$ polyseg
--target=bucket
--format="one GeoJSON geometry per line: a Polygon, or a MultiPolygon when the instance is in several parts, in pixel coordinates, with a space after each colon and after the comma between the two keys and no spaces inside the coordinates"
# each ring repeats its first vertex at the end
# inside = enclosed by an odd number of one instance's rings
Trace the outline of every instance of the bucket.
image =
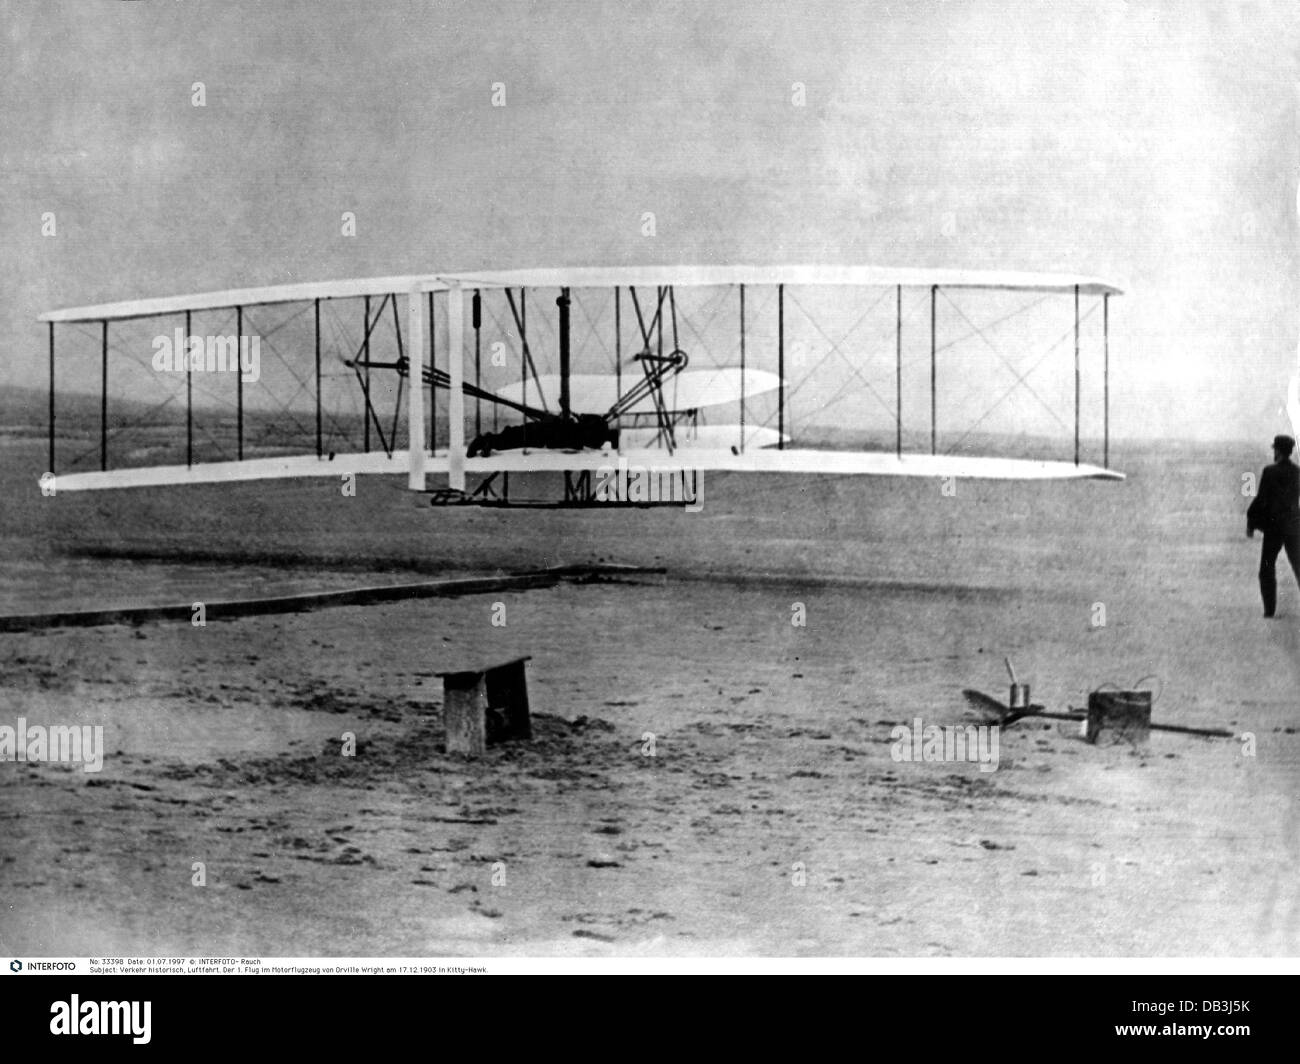
{"type": "Polygon", "coordinates": [[[1153,693],[1149,690],[1098,690],[1089,694],[1085,736],[1088,742],[1095,744],[1103,731],[1108,732],[1107,739],[1113,741],[1127,740],[1133,743],[1144,743],[1148,741],[1153,700],[1153,693]]]}
{"type": "Polygon", "coordinates": [[[1009,707],[1013,710],[1027,710],[1030,705],[1030,687],[1026,684],[1013,683],[1010,688],[1009,707]]]}

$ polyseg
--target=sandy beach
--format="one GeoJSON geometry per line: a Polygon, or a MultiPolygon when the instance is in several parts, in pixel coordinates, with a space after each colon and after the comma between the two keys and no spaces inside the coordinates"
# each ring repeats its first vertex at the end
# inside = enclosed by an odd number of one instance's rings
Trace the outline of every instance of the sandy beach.
{"type": "Polygon", "coordinates": [[[601,562],[662,569],[627,581],[216,622],[65,629],[0,635],[7,722],[103,726],[103,771],[58,764],[0,764],[0,949],[17,954],[352,956],[405,955],[1291,956],[1297,949],[1300,591],[1283,581],[1279,620],[1260,619],[1254,578],[1259,541],[1244,541],[1239,475],[1263,463],[1250,448],[1120,448],[1128,482],[1033,485],[962,482],[951,499],[935,483],[716,477],[702,513],[432,511],[385,479],[364,480],[358,499],[343,499],[332,481],[40,497],[40,444],[12,438],[5,445],[3,612],[189,602],[601,562]],[[1005,654],[1049,710],[1085,705],[1088,690],[1158,676],[1154,720],[1249,733],[1254,742],[1154,733],[1147,747],[1088,745],[1072,723],[1026,719],[1000,732],[998,765],[894,761],[896,725],[973,723],[960,694],[968,686],[1006,697],[1005,654]],[[535,737],[468,762],[444,752],[439,671],[528,653],[535,737]],[[344,732],[356,735],[356,756],[342,757],[344,732]]]}

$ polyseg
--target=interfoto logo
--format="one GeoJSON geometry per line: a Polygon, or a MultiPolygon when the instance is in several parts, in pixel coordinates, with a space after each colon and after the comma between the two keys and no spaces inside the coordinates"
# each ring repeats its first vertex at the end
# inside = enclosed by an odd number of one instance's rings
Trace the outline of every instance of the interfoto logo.
{"type": "Polygon", "coordinates": [[[191,335],[187,338],[184,330],[178,327],[171,336],[161,335],[154,337],[152,365],[154,370],[160,372],[239,372],[244,383],[256,383],[260,378],[260,336],[213,335],[203,336],[191,335]]]}
{"type": "Polygon", "coordinates": [[[9,966],[11,971],[16,973],[22,971],[22,962],[16,959],[11,961],[9,966]]]}
{"type": "Polygon", "coordinates": [[[51,1015],[50,1030],[53,1035],[132,1035],[134,1044],[147,1044],[150,1040],[151,1002],[110,1001],[106,1002],[89,1001],[81,1002],[78,994],[72,994],[69,1001],[54,1001],[50,1007],[51,1015]]]}
{"type": "Polygon", "coordinates": [[[0,724],[0,761],[15,761],[81,763],[85,772],[100,772],[103,764],[103,726],[34,725],[29,727],[25,718],[19,716],[16,728],[0,724]]]}
{"type": "Polygon", "coordinates": [[[997,770],[999,759],[999,739],[1000,729],[999,725],[965,726],[953,726],[924,725],[918,716],[911,725],[896,725],[891,731],[891,757],[896,762],[978,762],[982,773],[997,770]]]}
{"type": "Polygon", "coordinates": [[[703,471],[695,469],[630,466],[626,458],[619,458],[617,467],[601,466],[596,471],[597,481],[594,492],[595,501],[603,503],[623,502],[637,504],[664,503],[681,503],[687,512],[701,512],[703,505],[703,471]]]}

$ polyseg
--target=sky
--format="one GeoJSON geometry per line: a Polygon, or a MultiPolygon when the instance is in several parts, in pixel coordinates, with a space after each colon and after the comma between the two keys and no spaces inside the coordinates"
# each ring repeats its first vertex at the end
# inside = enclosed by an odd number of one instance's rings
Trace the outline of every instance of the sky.
{"type": "Polygon", "coordinates": [[[1063,271],[1116,279],[1126,292],[1111,304],[1112,422],[1116,436],[1259,439],[1287,429],[1286,387],[1297,366],[1300,9],[1292,3],[988,2],[516,2],[284,0],[0,0],[0,384],[45,385],[44,309],[112,300],[341,277],[534,266],[810,262],[1063,271]],[[354,212],[356,236],[343,236],[340,219],[354,212]],[[655,235],[644,235],[644,213],[654,212],[655,235]]]}

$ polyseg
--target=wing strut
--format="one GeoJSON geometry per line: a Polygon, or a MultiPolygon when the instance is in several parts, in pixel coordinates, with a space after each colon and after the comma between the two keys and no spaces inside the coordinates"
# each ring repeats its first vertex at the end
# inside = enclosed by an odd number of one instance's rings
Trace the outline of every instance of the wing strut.
{"type": "MultiPolygon", "coordinates": [[[[521,345],[524,357],[521,361],[520,369],[521,381],[521,398],[524,403],[528,403],[527,380],[527,371],[531,363],[531,354],[527,345],[526,322],[526,288],[520,288],[520,311],[516,322],[521,338],[521,345]]],[[[526,418],[522,424],[522,434],[525,450],[528,442],[528,427],[526,418]]],[[[535,380],[538,386],[539,398],[545,399],[539,381],[533,366],[535,380]]],[[[511,308],[513,313],[513,300],[510,298],[511,308]]],[[[509,291],[507,295],[509,300],[509,291]]]]}
{"type": "MultiPolygon", "coordinates": [[[[399,375],[398,384],[389,438],[394,448],[397,446],[397,435],[398,421],[401,405],[403,388],[406,381],[405,375],[399,375]]],[[[402,332],[400,326],[400,317],[397,311],[396,296],[393,296],[393,320],[399,361],[405,361],[402,332]]],[[[414,288],[408,297],[408,315],[413,314],[409,305],[409,299],[413,298],[419,303],[419,290],[414,288]]],[[[411,326],[414,331],[414,317],[411,317],[411,326]]]]}
{"type": "Polygon", "coordinates": [[[779,284],[778,289],[778,449],[783,451],[785,436],[785,383],[784,350],[784,284],[779,284]]]}
{"type": "Polygon", "coordinates": [[[314,302],[314,353],[315,385],[315,423],[316,451],[318,460],[323,455],[322,394],[321,341],[320,326],[320,299],[316,298],[314,302]]]}
{"type": "Polygon", "coordinates": [[[49,360],[49,470],[52,475],[56,473],[55,456],[55,339],[54,324],[51,320],[48,326],[49,360]]]}
{"type": "MultiPolygon", "coordinates": [[[[408,430],[408,489],[423,491],[425,486],[424,407],[424,335],[426,327],[426,304],[418,284],[410,290],[408,297],[408,310],[411,358],[415,360],[416,370],[408,394],[407,426],[408,430]]],[[[396,424],[401,396],[401,387],[407,375],[403,374],[399,376],[399,392],[394,411],[393,434],[396,447],[396,424]]],[[[399,359],[406,362],[401,343],[401,330],[397,327],[399,359]]],[[[394,321],[396,326],[399,321],[394,300],[394,321]]]]}
{"type": "Polygon", "coordinates": [[[934,456],[937,452],[937,359],[936,336],[936,301],[938,285],[931,285],[931,326],[930,330],[931,344],[931,433],[932,442],[931,453],[934,456]]]}
{"type": "Polygon", "coordinates": [[[745,286],[742,282],[739,287],[739,312],[741,391],[739,407],[740,436],[739,447],[740,453],[744,454],[745,444],[745,366],[746,352],[745,311],[745,286]]]}
{"type": "Polygon", "coordinates": [[[902,452],[902,351],[901,338],[902,316],[902,286],[898,284],[897,289],[896,316],[896,454],[901,460],[902,452]]]}
{"type": "MultiPolygon", "coordinates": [[[[370,359],[369,340],[372,327],[370,312],[370,296],[366,295],[363,302],[364,322],[364,329],[362,347],[362,357],[366,366],[366,371],[363,379],[359,369],[357,372],[358,380],[361,384],[366,409],[366,413],[363,419],[364,429],[364,451],[368,453],[370,449],[370,418],[373,414],[370,403],[369,384],[369,363],[370,359]]],[[[380,313],[382,313],[383,302],[381,302],[380,313]]],[[[384,301],[388,300],[386,295],[384,301]]]]}
{"type": "MultiPolygon", "coordinates": [[[[428,325],[430,364],[431,370],[436,369],[436,322],[434,293],[431,289],[428,293],[428,325]]],[[[423,381],[430,385],[429,400],[429,419],[430,423],[429,440],[429,450],[431,454],[436,453],[437,417],[436,391],[430,378],[423,381]]]]}
{"type": "Polygon", "coordinates": [[[1078,467],[1080,459],[1080,397],[1081,383],[1079,330],[1080,326],[1079,311],[1079,287],[1076,283],[1074,287],[1074,372],[1075,394],[1074,457],[1074,464],[1078,467]]]}
{"type": "Polygon", "coordinates": [[[1109,469],[1109,293],[1104,293],[1103,298],[1103,333],[1104,355],[1104,451],[1103,464],[1104,468],[1109,469]]]}
{"type": "Polygon", "coordinates": [[[102,323],[101,352],[101,380],[102,384],[101,403],[101,471],[107,471],[107,395],[108,373],[108,320],[104,319],[102,323]]]}
{"type": "MultiPolygon", "coordinates": [[[[243,450],[243,372],[236,372],[237,438],[237,459],[243,461],[243,450]]],[[[242,338],[243,310],[242,306],[236,306],[236,349],[237,355],[243,342],[242,338]]]]}
{"type": "MultiPolygon", "coordinates": [[[[475,289],[472,300],[472,323],[475,339],[475,386],[476,392],[481,392],[481,294],[480,290],[475,289]]],[[[480,395],[475,395],[475,436],[482,436],[482,400],[480,395]]]]}
{"type": "MultiPolygon", "coordinates": [[[[185,311],[185,333],[186,383],[186,443],[187,467],[193,467],[193,414],[192,391],[192,363],[190,357],[192,327],[190,310],[185,311]]],[[[237,345],[239,340],[237,336],[237,345]]]]}
{"type": "Polygon", "coordinates": [[[448,316],[449,423],[448,473],[448,486],[452,491],[465,492],[465,467],[463,364],[463,344],[464,292],[458,282],[450,282],[447,292],[448,316]]]}
{"type": "Polygon", "coordinates": [[[559,312],[558,330],[559,334],[560,392],[560,417],[568,421],[571,412],[570,405],[570,290],[565,286],[556,301],[559,312]]]}

